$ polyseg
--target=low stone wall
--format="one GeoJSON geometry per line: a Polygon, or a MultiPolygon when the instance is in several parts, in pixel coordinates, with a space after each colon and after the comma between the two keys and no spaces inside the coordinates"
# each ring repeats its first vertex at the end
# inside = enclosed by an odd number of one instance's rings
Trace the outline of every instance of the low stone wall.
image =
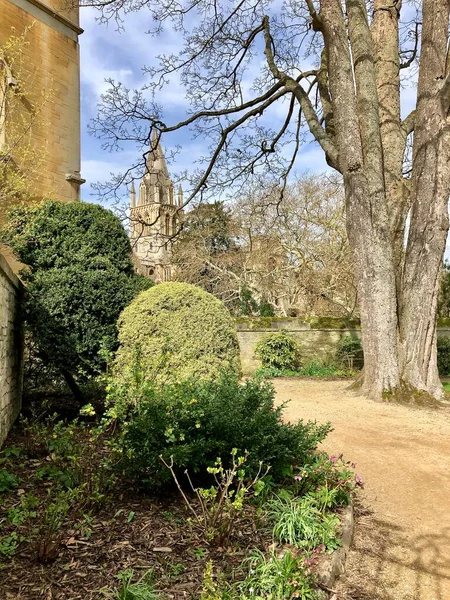
{"type": "Polygon", "coordinates": [[[20,410],[21,404],[23,373],[23,340],[20,316],[20,305],[23,289],[22,284],[12,271],[4,256],[0,252],[0,447],[6,438],[10,429],[20,410]]]}
{"type": "MultiPolygon", "coordinates": [[[[318,330],[317,329],[289,329],[289,333],[295,338],[299,345],[301,356],[303,361],[319,360],[324,361],[332,359],[335,357],[338,342],[342,337],[347,336],[360,337],[360,331],[355,329],[328,329],[318,330]]],[[[254,352],[257,343],[265,336],[273,332],[273,329],[256,330],[250,329],[238,329],[237,334],[240,347],[241,361],[243,373],[247,375],[254,373],[261,365],[260,360],[256,357],[254,352]]]]}
{"type": "MultiPolygon", "coordinates": [[[[293,318],[263,319],[252,319],[239,319],[237,323],[237,334],[240,347],[242,370],[245,375],[253,374],[261,365],[260,361],[255,355],[256,344],[266,335],[285,328],[295,338],[299,345],[302,359],[307,362],[314,360],[325,361],[334,359],[336,353],[339,340],[345,336],[350,336],[360,338],[360,331],[358,327],[338,328],[313,328],[316,323],[293,318]]],[[[450,327],[438,327],[438,337],[450,337],[450,327]]],[[[323,320],[330,325],[342,325],[342,319],[336,319],[328,318],[323,320]]]]}

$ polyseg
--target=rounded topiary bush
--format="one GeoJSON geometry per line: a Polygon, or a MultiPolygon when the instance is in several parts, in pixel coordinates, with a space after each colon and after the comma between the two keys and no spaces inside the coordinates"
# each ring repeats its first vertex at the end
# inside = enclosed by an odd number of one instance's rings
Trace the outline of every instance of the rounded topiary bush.
{"type": "Polygon", "coordinates": [[[240,373],[239,349],[234,321],[225,306],[215,297],[194,285],[183,283],[172,282],[160,284],[139,294],[122,313],[118,322],[120,348],[117,353],[114,372],[117,379],[132,371],[138,360],[140,372],[144,372],[145,379],[154,379],[160,383],[171,381],[181,381],[191,377],[210,379],[216,377],[219,371],[224,370],[240,373]]]}

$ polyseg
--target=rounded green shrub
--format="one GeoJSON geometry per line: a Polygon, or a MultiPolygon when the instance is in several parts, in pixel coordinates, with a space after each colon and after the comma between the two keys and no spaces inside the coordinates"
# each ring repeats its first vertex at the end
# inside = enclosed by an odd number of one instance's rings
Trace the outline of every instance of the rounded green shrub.
{"type": "Polygon", "coordinates": [[[132,372],[138,358],[140,365],[145,371],[145,379],[153,379],[159,383],[165,383],[169,381],[181,381],[190,377],[213,379],[221,369],[226,369],[238,374],[240,370],[239,348],[234,322],[229,312],[220,300],[196,286],[184,283],[171,282],[160,284],[139,294],[134,300],[122,313],[118,322],[120,348],[117,353],[114,372],[116,378],[120,378],[132,372]]]}
{"type": "Polygon", "coordinates": [[[294,370],[300,366],[299,361],[299,348],[295,339],[284,329],[279,332],[267,335],[257,343],[255,350],[255,354],[262,362],[263,367],[273,368],[283,370],[294,370]]]}

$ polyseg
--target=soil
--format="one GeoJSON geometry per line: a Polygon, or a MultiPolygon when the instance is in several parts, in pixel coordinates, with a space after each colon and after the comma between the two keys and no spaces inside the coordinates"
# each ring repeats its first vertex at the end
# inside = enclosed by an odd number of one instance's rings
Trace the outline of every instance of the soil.
{"type": "MultiPolygon", "coordinates": [[[[212,560],[215,571],[228,575],[237,570],[245,557],[256,548],[264,552],[272,543],[271,528],[263,525],[257,514],[257,507],[250,506],[239,516],[230,539],[222,546],[208,543],[196,530],[188,526],[187,519],[191,516],[176,490],[157,498],[146,496],[137,489],[119,483],[98,510],[80,510],[74,507],[57,532],[49,533],[40,516],[42,508],[38,510],[37,518],[25,521],[17,530],[25,537],[11,559],[0,556],[0,600],[96,600],[116,598],[112,593],[119,588],[118,575],[128,569],[134,570],[133,582],[150,570],[156,587],[166,600],[185,600],[198,597],[207,563],[212,560]]],[[[14,530],[5,520],[8,509],[19,506],[21,496],[28,492],[38,499],[41,508],[53,483],[39,480],[36,472],[51,459],[38,451],[32,446],[34,459],[30,457],[19,425],[11,433],[4,447],[21,448],[21,455],[9,463],[0,463],[0,470],[6,466],[20,481],[18,488],[0,495],[0,538],[14,530]]]]}
{"type": "Polygon", "coordinates": [[[335,585],[337,600],[450,600],[450,411],[448,407],[432,409],[373,402],[348,390],[348,381],[301,381],[297,379],[274,380],[278,402],[290,400],[285,412],[286,419],[292,421],[313,419],[322,422],[330,421],[334,428],[323,444],[323,449],[332,454],[341,455],[357,463],[357,472],[363,477],[365,484],[357,511],[356,536],[347,561],[347,571],[335,585]]]}

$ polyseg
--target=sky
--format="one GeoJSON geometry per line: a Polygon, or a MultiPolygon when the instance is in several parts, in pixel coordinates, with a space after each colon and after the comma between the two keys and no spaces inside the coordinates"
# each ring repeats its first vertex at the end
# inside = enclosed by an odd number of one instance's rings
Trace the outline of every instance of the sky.
{"type": "MultiPolygon", "coordinates": [[[[108,152],[102,149],[102,142],[88,133],[88,124],[96,114],[100,96],[109,88],[104,79],[111,78],[131,89],[142,86],[147,80],[142,71],[143,65],[156,65],[158,54],[177,53],[181,48],[181,35],[167,28],[156,38],[145,33],[153,26],[149,11],[145,8],[127,15],[124,22],[124,31],[119,32],[114,21],[107,25],[97,22],[98,12],[91,8],[80,8],[80,21],[84,32],[80,37],[81,73],[82,155],[82,166],[81,173],[86,182],[82,187],[82,198],[86,201],[97,201],[91,185],[96,182],[109,180],[111,173],[124,172],[139,159],[138,149],[129,147],[117,152],[108,152]]],[[[163,146],[169,151],[179,145],[181,149],[172,164],[167,165],[172,174],[195,169],[195,160],[205,153],[207,142],[200,139],[193,139],[188,129],[182,129],[162,138],[163,146]]],[[[164,119],[167,124],[173,124],[185,118],[189,107],[178,76],[172,76],[169,86],[164,87],[157,99],[164,109],[164,119]]],[[[323,172],[327,167],[322,150],[311,140],[302,146],[296,162],[296,172],[323,172]]],[[[402,93],[402,112],[404,117],[414,108],[416,94],[415,81],[404,82],[402,93]]],[[[286,116],[286,106],[276,106],[267,118],[274,127],[286,116]]],[[[249,90],[255,72],[248,73],[249,90]]],[[[257,63],[254,68],[260,69],[257,63]]]]}
{"type": "MultiPolygon", "coordinates": [[[[82,8],[80,14],[81,27],[85,30],[80,39],[81,73],[82,156],[82,175],[87,181],[82,187],[82,198],[86,201],[95,201],[95,195],[91,187],[92,183],[109,180],[111,172],[122,172],[139,158],[137,150],[130,148],[111,153],[102,149],[101,141],[88,134],[88,123],[95,116],[100,95],[109,87],[104,79],[111,78],[122,82],[129,88],[139,87],[147,81],[142,71],[142,65],[156,64],[156,56],[161,53],[177,52],[181,47],[179,34],[167,30],[156,38],[145,33],[151,26],[150,18],[145,9],[127,16],[125,22],[125,31],[119,32],[114,22],[108,25],[100,24],[96,21],[97,13],[93,8],[82,8]]],[[[170,138],[163,139],[163,145],[167,150],[166,154],[179,145],[181,149],[173,163],[168,165],[171,173],[194,169],[194,161],[204,154],[206,143],[199,139],[192,139],[189,131],[181,130],[170,134],[170,138]]],[[[172,77],[170,84],[163,89],[157,99],[164,108],[165,123],[175,123],[186,117],[188,106],[183,89],[177,77],[172,77]]],[[[296,165],[298,171],[316,172],[327,169],[322,151],[313,141],[301,148],[296,165]]],[[[285,114],[285,108],[280,106],[269,118],[280,120],[285,114]]]]}

